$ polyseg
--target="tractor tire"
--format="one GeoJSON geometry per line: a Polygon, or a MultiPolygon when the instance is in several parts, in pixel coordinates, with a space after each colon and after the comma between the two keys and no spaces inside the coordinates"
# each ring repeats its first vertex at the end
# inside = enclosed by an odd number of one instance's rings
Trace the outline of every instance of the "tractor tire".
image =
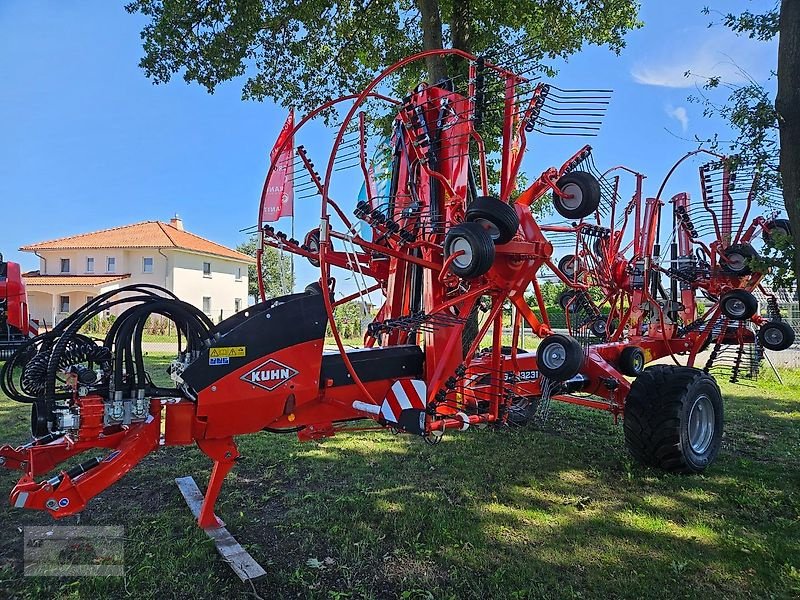
{"type": "Polygon", "coordinates": [[[635,459],[645,465],[659,468],[672,473],[701,473],[712,463],[718,454],[722,438],[724,418],[722,397],[716,381],[709,375],[696,368],[671,365],[656,365],[645,369],[633,383],[625,402],[624,431],[626,446],[635,459]]]}
{"type": "Polygon", "coordinates": [[[577,375],[584,364],[585,360],[584,350],[580,343],[573,337],[560,334],[551,334],[543,339],[537,349],[537,363],[539,372],[544,376],[556,381],[565,381],[577,375]]]}
{"type": "Polygon", "coordinates": [[[599,182],[592,174],[582,171],[574,171],[563,176],[559,179],[556,185],[561,192],[572,197],[563,199],[558,193],[553,192],[553,204],[556,211],[562,216],[569,219],[583,219],[596,211],[600,203],[601,195],[599,182]]]}
{"type": "Polygon", "coordinates": [[[496,197],[490,196],[478,196],[470,205],[465,214],[465,221],[480,224],[488,233],[496,245],[501,245],[509,242],[515,235],[519,227],[519,219],[516,211],[512,206],[496,197]]]}
{"type": "Polygon", "coordinates": [[[487,273],[493,266],[495,254],[494,243],[487,231],[479,223],[461,223],[452,227],[446,235],[444,245],[445,259],[458,252],[463,251],[463,254],[455,258],[450,264],[450,271],[462,279],[474,279],[487,273]]]}
{"type": "Polygon", "coordinates": [[[644,370],[646,362],[646,357],[644,351],[639,346],[628,346],[623,349],[618,360],[618,370],[626,376],[634,377],[638,377],[644,370]]]}
{"type": "Polygon", "coordinates": [[[770,321],[763,324],[760,328],[757,335],[760,345],[768,350],[779,351],[787,349],[795,342],[795,333],[792,327],[785,321],[770,321]]]}
{"type": "Polygon", "coordinates": [[[574,280],[576,271],[576,266],[580,267],[575,255],[570,254],[571,255],[566,255],[559,260],[558,264],[558,268],[565,277],[571,280],[574,280]]]}
{"type": "Polygon", "coordinates": [[[722,263],[722,270],[726,273],[737,276],[743,276],[751,274],[752,270],[749,264],[749,259],[758,259],[759,255],[751,245],[747,244],[735,244],[726,248],[722,253],[725,258],[728,262],[722,263]]]}
{"type": "Polygon", "coordinates": [[[790,221],[787,219],[774,219],[766,223],[766,225],[769,229],[769,231],[763,230],[763,238],[765,242],[772,244],[779,238],[783,236],[791,236],[792,234],[790,221]]]}
{"type": "Polygon", "coordinates": [[[758,310],[758,301],[752,293],[742,289],[735,289],[722,296],[720,300],[721,312],[730,319],[736,321],[745,321],[751,318],[758,310]]]}

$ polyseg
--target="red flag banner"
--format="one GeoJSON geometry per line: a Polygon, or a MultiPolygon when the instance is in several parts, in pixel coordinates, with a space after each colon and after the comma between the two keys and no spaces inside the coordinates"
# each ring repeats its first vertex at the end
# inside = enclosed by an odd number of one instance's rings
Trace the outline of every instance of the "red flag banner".
{"type": "Polygon", "coordinates": [[[293,216],[293,163],[294,149],[292,135],[294,124],[294,113],[292,108],[286,121],[270,154],[271,163],[276,164],[264,188],[262,203],[261,222],[273,222],[285,216],[293,216]]]}

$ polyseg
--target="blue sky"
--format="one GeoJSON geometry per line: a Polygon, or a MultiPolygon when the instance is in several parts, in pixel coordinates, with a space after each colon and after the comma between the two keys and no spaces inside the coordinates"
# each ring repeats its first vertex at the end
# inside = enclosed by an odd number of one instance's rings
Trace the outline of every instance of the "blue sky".
{"type": "MultiPolygon", "coordinates": [[[[144,20],[124,12],[122,1],[2,0],[0,10],[0,251],[26,268],[36,268],[36,257],[16,250],[23,244],[144,220],[167,220],[177,211],[188,230],[232,247],[245,238],[238,230],[254,223],[269,151],[284,120],[286,111],[269,103],[241,102],[241,80],[222,85],[213,96],[179,78],[167,85],[153,86],[136,65],[142,53],[139,33],[144,20]]],[[[765,79],[776,63],[776,46],[737,37],[720,27],[708,29],[710,18],[699,11],[713,0],[644,0],[641,17],[646,26],[627,35],[628,46],[619,57],[602,48],[590,48],[561,65],[555,82],[562,87],[611,87],[616,91],[600,137],[591,140],[600,167],[624,163],[648,174],[651,195],[673,162],[696,144],[680,139],[725,130],[723,125],[704,118],[700,106],[686,102],[695,85],[682,74],[689,69],[701,73],[721,73],[729,80],[740,78],[738,66],[757,79],[765,79]]],[[[581,141],[538,137],[531,140],[526,165],[533,170],[560,163],[580,145],[581,141]]],[[[691,167],[682,171],[670,190],[695,192],[697,173],[691,167]]],[[[298,207],[297,236],[319,220],[316,204],[312,212],[298,207]]],[[[744,7],[759,8],[759,2],[716,0],[729,11],[744,7]]],[[[306,266],[298,268],[298,285],[317,275],[306,266]]]]}

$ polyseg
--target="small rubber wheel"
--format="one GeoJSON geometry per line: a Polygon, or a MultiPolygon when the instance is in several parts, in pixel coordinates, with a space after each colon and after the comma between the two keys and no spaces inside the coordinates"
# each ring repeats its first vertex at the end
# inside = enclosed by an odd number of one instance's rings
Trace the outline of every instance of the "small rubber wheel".
{"type": "Polygon", "coordinates": [[[309,284],[304,288],[304,292],[309,295],[322,295],[322,288],[319,282],[316,281],[309,284]]]}
{"type": "Polygon", "coordinates": [[[584,364],[585,358],[583,347],[576,339],[570,336],[559,334],[553,334],[544,338],[537,348],[537,361],[538,369],[542,375],[556,381],[565,381],[577,375],[584,364]]]}
{"type": "MultiPolygon", "coordinates": [[[[320,240],[319,229],[313,229],[306,234],[303,245],[308,252],[319,254],[320,244],[320,240]]],[[[308,262],[316,267],[320,266],[319,260],[311,257],[307,257],[308,262]]]]}
{"type": "Polygon", "coordinates": [[[726,248],[722,253],[725,260],[722,264],[722,270],[727,273],[739,276],[749,275],[753,272],[748,262],[752,259],[758,258],[758,254],[752,246],[748,244],[735,244],[726,248]]]}
{"type": "Polygon", "coordinates": [[[628,346],[623,349],[618,360],[618,365],[619,371],[625,375],[632,377],[638,377],[644,370],[646,362],[646,358],[643,349],[637,346],[628,346]]]}
{"type": "Polygon", "coordinates": [[[570,254],[571,255],[566,255],[559,260],[558,268],[564,276],[571,280],[575,278],[576,271],[579,270],[579,262],[574,255],[570,254]]]}
{"type": "Polygon", "coordinates": [[[722,439],[724,418],[721,393],[713,377],[696,368],[671,365],[654,365],[646,369],[634,381],[625,401],[624,430],[626,446],[634,458],[643,464],[660,468],[673,473],[701,473],[716,459],[722,439]]]}
{"type": "Polygon", "coordinates": [[[785,321],[770,321],[763,324],[758,331],[758,339],[761,345],[768,350],[781,351],[790,347],[795,342],[795,333],[793,328],[785,321]]]}
{"type": "Polygon", "coordinates": [[[582,171],[576,171],[562,176],[556,184],[557,188],[568,197],[564,197],[553,191],[553,204],[556,211],[562,216],[569,219],[582,219],[595,212],[599,206],[601,195],[599,182],[592,174],[582,171]]]}
{"type": "Polygon", "coordinates": [[[472,279],[482,276],[490,270],[494,262],[495,253],[494,242],[482,225],[472,222],[467,222],[453,226],[446,235],[444,245],[444,254],[446,259],[452,255],[461,252],[450,264],[450,270],[456,275],[463,279],[472,279]]]}
{"type": "Polygon", "coordinates": [[[763,232],[764,242],[773,243],[782,236],[791,236],[792,234],[791,225],[789,219],[774,219],[764,224],[766,228],[763,232]]]}
{"type": "Polygon", "coordinates": [[[478,196],[470,205],[465,214],[465,221],[480,224],[487,232],[497,246],[513,240],[519,226],[519,219],[516,211],[512,206],[496,197],[490,196],[478,196]]]}
{"type": "Polygon", "coordinates": [[[601,315],[594,318],[591,322],[589,326],[590,332],[596,337],[603,340],[607,338],[608,332],[608,325],[606,317],[601,315]]]}
{"type": "Polygon", "coordinates": [[[720,300],[721,310],[723,314],[731,320],[742,321],[749,319],[758,311],[758,301],[752,293],[742,289],[735,289],[723,295],[720,300]]]}
{"type": "Polygon", "coordinates": [[[524,426],[529,424],[535,417],[539,404],[539,397],[535,396],[530,396],[514,395],[508,407],[508,422],[515,425],[524,426]]]}
{"type": "Polygon", "coordinates": [[[569,312],[573,314],[579,312],[579,305],[577,300],[573,300],[576,296],[576,290],[566,290],[559,295],[558,299],[558,303],[561,308],[565,311],[569,310],[569,312]]]}

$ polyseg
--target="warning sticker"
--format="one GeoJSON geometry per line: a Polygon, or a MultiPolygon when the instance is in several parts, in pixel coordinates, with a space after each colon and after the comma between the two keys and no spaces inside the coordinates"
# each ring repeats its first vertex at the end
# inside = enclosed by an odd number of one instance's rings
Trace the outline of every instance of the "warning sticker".
{"type": "Polygon", "coordinates": [[[209,366],[229,365],[229,357],[209,357],[209,366]]]}
{"type": "Polygon", "coordinates": [[[224,357],[228,358],[245,357],[246,353],[246,347],[242,346],[237,347],[215,347],[209,349],[209,358],[220,358],[224,357]]]}

